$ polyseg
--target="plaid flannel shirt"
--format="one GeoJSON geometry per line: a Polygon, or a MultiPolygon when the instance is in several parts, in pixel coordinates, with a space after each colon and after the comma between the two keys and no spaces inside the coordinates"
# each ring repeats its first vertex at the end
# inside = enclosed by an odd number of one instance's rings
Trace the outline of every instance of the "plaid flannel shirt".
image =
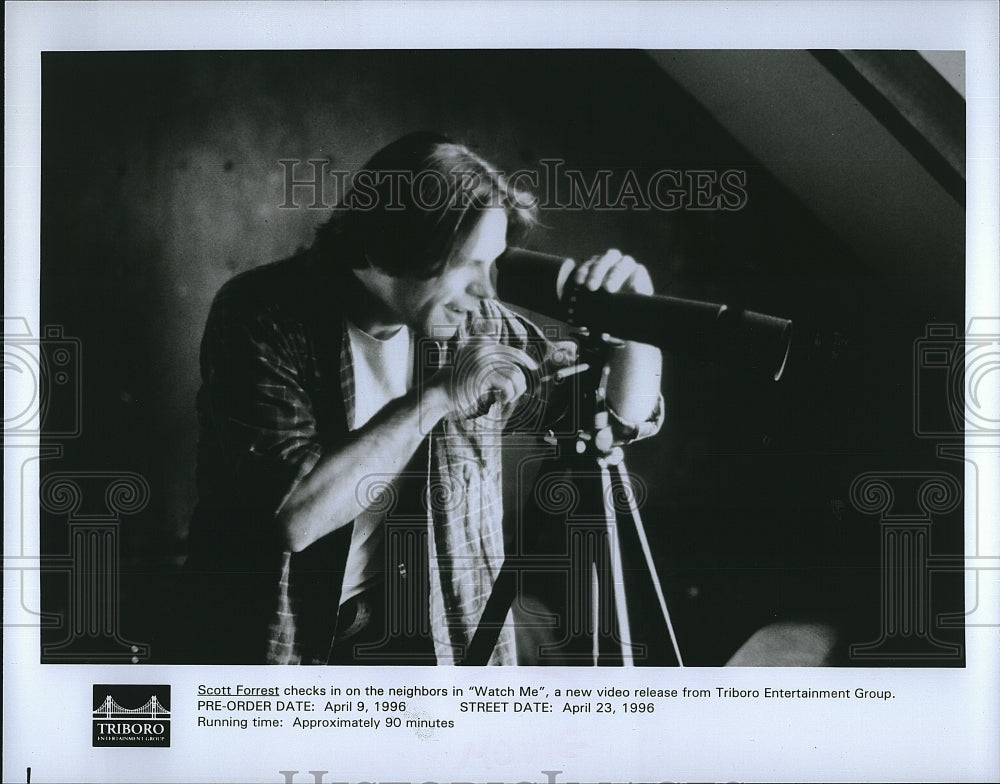
{"type": "MultiPolygon", "coordinates": [[[[296,554],[286,550],[274,516],[300,480],[310,472],[325,451],[348,437],[354,402],[353,364],[341,306],[347,279],[322,267],[309,252],[241,274],[225,285],[213,302],[202,345],[202,386],[198,398],[200,433],[198,471],[199,501],[191,527],[189,568],[195,588],[193,646],[202,650],[199,659],[229,663],[326,663],[333,639],[352,526],[343,526],[296,554]]],[[[486,416],[468,420],[448,419],[440,423],[410,464],[427,476],[423,483],[429,571],[428,616],[438,663],[455,662],[470,641],[503,560],[500,439],[511,411],[496,405],[486,416]]],[[[547,343],[536,327],[494,301],[486,301],[480,317],[496,321],[499,343],[535,353],[543,361],[547,343]]],[[[515,664],[514,637],[509,615],[490,663],[515,664]]],[[[442,355],[435,344],[422,343],[414,362],[418,373],[431,373],[442,355]]],[[[642,431],[641,436],[659,427],[660,411],[642,431]]]]}

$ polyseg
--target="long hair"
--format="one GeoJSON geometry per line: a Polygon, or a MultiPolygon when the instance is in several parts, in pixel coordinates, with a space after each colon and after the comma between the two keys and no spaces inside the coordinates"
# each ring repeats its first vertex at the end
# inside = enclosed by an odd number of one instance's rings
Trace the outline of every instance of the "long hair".
{"type": "Polygon", "coordinates": [[[378,151],[355,176],[334,216],[317,230],[315,247],[322,256],[356,268],[372,264],[391,276],[427,279],[440,275],[473,230],[483,210],[498,205],[505,210],[508,220],[508,245],[518,242],[535,221],[535,208],[528,194],[513,187],[496,168],[466,147],[434,132],[416,132],[405,136],[378,151]]]}

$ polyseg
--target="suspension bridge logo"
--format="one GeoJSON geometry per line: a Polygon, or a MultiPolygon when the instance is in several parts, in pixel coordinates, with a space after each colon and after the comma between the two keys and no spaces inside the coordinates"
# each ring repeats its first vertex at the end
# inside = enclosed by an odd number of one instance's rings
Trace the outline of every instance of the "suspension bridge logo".
{"type": "Polygon", "coordinates": [[[170,747],[170,685],[144,685],[94,684],[93,689],[93,747],[170,747]]]}

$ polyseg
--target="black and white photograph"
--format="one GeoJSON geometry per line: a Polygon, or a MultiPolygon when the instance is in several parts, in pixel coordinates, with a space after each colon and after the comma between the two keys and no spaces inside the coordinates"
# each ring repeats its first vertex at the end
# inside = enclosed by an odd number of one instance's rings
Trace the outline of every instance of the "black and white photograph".
{"type": "MultiPolygon", "coordinates": [[[[68,527],[91,511],[116,516],[117,616],[45,628],[42,661],[130,660],[137,642],[150,662],[464,664],[479,625],[492,639],[477,664],[606,664],[625,656],[638,665],[962,665],[963,659],[962,387],[953,384],[965,322],[963,53],[791,51],[473,51],[53,52],[42,55],[41,319],[79,344],[81,428],[40,471],[44,551],[73,550],[68,527]],[[775,86],[797,111],[776,116],[775,86]],[[495,587],[508,592],[481,621],[495,587]],[[116,507],[115,482],[134,509],[116,507]],[[758,156],[781,149],[769,168],[758,156]]],[[[70,619],[76,573],[43,573],[43,612],[70,619]]],[[[76,401],[51,397],[48,423],[63,425],[76,401]]],[[[101,534],[75,544],[108,546],[101,534]]]]}
{"type": "MultiPolygon", "coordinates": [[[[703,43],[658,30],[678,5],[557,4],[564,12],[622,25],[591,40],[548,16],[552,39],[528,33],[544,15],[530,4],[308,4],[222,4],[186,45],[182,4],[79,4],[77,26],[7,70],[7,121],[36,132],[8,149],[5,341],[5,692],[5,781],[317,781],[958,780],[1000,778],[996,699],[998,389],[996,72],[997,10],[975,3],[881,3],[868,36],[765,32],[703,43]],[[166,25],[140,46],[93,32],[119,13],[166,25]],[[36,699],[75,705],[59,722],[9,729],[36,699]],[[899,5],[955,25],[891,37],[899,5]],[[39,754],[61,735],[71,738],[64,764],[39,754]],[[331,24],[329,42],[295,28],[320,19],[331,24]],[[478,13],[521,37],[470,28],[478,13]],[[228,18],[247,35],[206,33],[228,18]],[[991,32],[975,38],[969,20],[987,20],[991,32]],[[454,32],[433,26],[454,11],[454,32]]],[[[46,3],[27,27],[38,40],[63,7],[46,3]]]]}

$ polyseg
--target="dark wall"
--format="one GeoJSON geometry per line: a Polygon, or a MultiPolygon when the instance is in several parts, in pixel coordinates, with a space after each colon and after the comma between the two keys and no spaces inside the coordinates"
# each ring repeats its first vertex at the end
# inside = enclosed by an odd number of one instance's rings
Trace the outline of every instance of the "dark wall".
{"type": "MultiPolygon", "coordinates": [[[[962,323],[962,282],[886,279],[864,266],[777,185],[640,52],[355,52],[265,53],[54,53],[43,56],[41,319],[82,340],[83,430],[48,471],[121,470],[139,473],[150,482],[150,503],[122,524],[123,623],[129,639],[156,640],[163,596],[171,591],[194,498],[198,343],[211,298],[229,276],[305,247],[329,210],[308,208],[309,192],[296,191],[297,208],[285,209],[283,159],[327,159],[331,169],[356,170],[377,148],[410,130],[433,127],[469,144],[505,170],[540,169],[542,159],[559,158],[590,177],[598,168],[646,175],[660,169],[746,170],[746,204],[740,210],[544,210],[532,246],[582,258],[609,247],[621,247],[649,265],[658,292],[739,304],[796,320],[796,344],[786,376],[779,384],[701,359],[668,357],[665,380],[667,422],[659,437],[630,448],[630,468],[648,490],[643,512],[681,638],[692,663],[720,664],[754,628],[778,617],[834,617],[854,642],[876,638],[880,605],[878,520],[855,513],[847,496],[851,480],[861,472],[886,468],[957,470],[934,458],[933,446],[913,436],[913,346],[928,322],[962,323]]],[[[65,519],[43,514],[43,545],[54,554],[66,549],[65,519]]],[[[935,530],[937,546],[955,551],[962,543],[960,516],[935,530]]],[[[66,605],[62,578],[50,578],[44,602],[54,612],[66,605]]],[[[936,600],[954,611],[961,589],[936,600]]]]}

